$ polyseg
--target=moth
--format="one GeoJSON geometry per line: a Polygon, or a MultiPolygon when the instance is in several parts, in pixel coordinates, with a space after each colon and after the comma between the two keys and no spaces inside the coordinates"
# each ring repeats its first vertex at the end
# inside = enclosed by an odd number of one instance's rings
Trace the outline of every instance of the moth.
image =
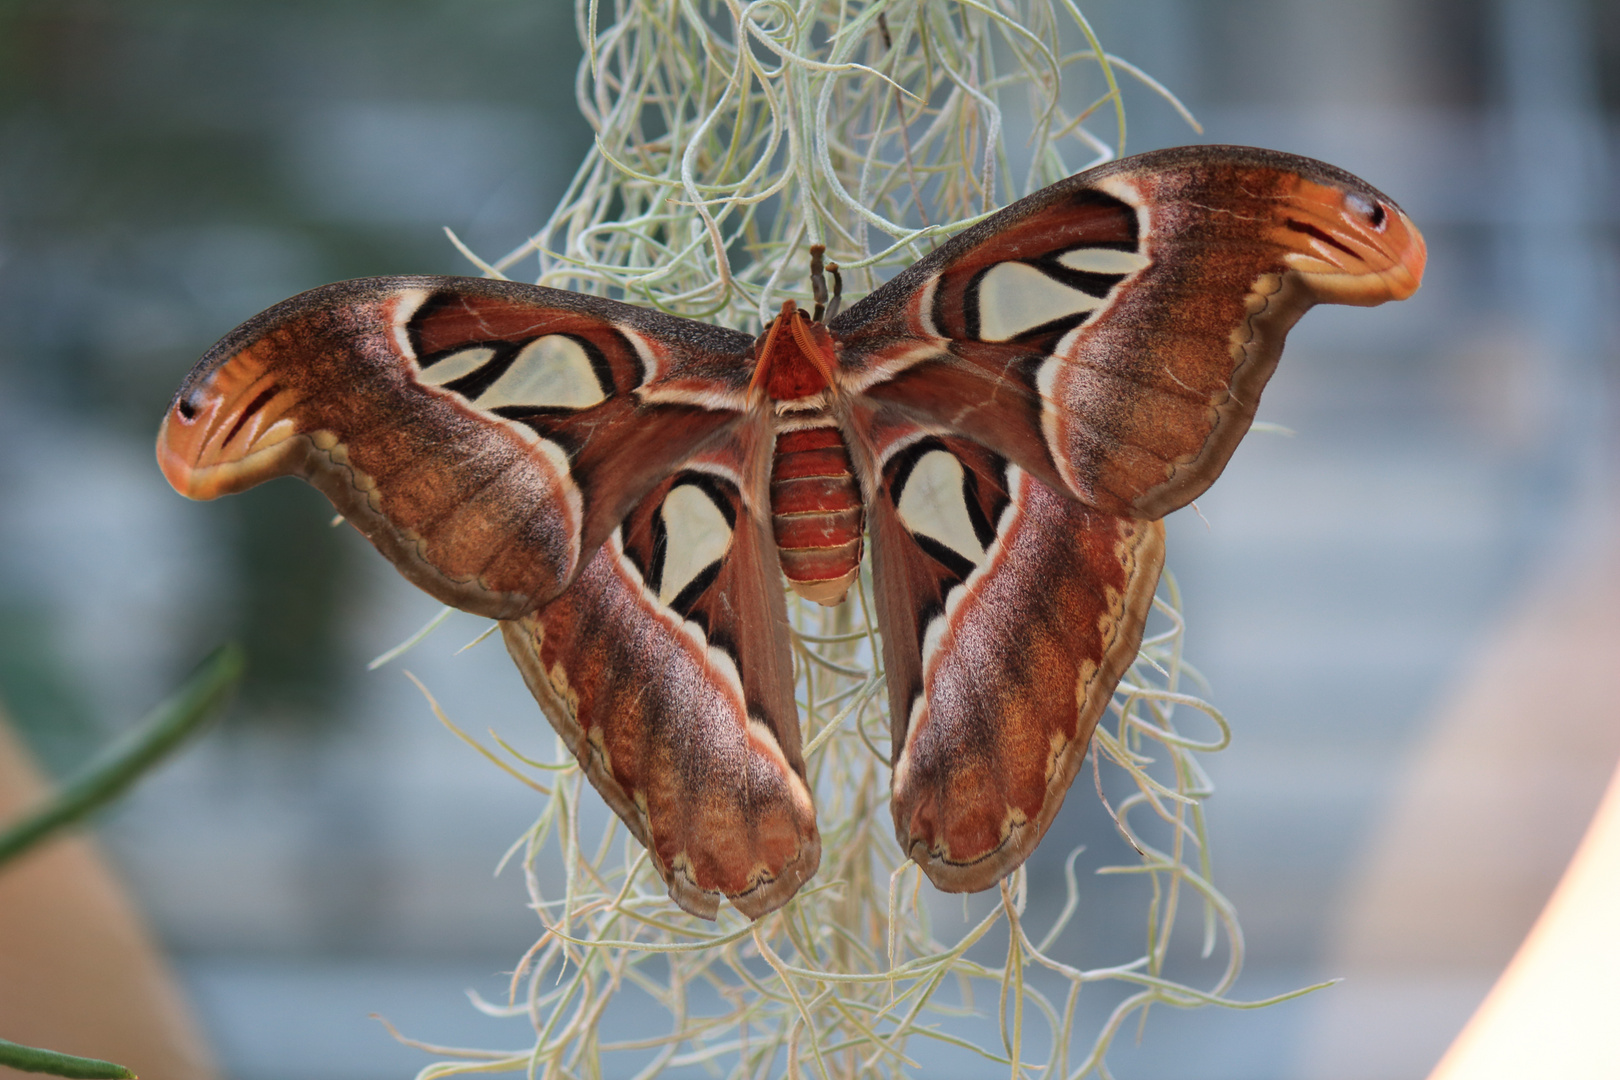
{"type": "Polygon", "coordinates": [[[433,277],[372,278],[319,287],[266,310],[222,339],[183,380],[158,434],[158,462],[181,494],[205,500],[287,474],[309,480],[410,580],[443,602],[496,620],[529,688],[598,791],[645,847],[679,907],[712,920],[722,898],[755,919],[785,904],[819,866],[820,842],[802,754],[783,584],[828,606],[842,601],[868,548],[891,714],[893,819],[901,848],[946,892],[987,889],[1026,860],[1059,810],[1097,723],[1137,651],[1163,561],[1163,517],[1206,490],[1248,429],[1291,325],[1315,302],[1372,305],[1409,296],[1420,284],[1426,247],[1396,203],[1345,171],[1305,158],[1257,149],[1200,145],[1129,157],[1078,174],[1005,207],[830,318],[788,302],[758,337],[597,297],[504,281],[433,277]]]}

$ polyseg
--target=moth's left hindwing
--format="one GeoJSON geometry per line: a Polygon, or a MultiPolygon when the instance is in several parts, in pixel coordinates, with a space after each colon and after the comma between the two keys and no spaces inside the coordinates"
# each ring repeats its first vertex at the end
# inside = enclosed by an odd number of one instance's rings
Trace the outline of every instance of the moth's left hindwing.
{"type": "Polygon", "coordinates": [[[801,752],[783,600],[767,513],[746,492],[764,490],[757,475],[763,461],[738,441],[704,454],[658,485],[633,511],[564,595],[529,616],[502,625],[509,649],[531,688],[599,791],[649,851],[675,902],[691,913],[713,919],[722,896],[753,918],[780,907],[818,867],[820,846],[801,752]]]}

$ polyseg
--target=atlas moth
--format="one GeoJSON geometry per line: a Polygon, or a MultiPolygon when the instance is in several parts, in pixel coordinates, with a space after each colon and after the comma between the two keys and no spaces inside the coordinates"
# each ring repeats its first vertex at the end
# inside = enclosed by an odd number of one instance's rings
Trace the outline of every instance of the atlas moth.
{"type": "Polygon", "coordinates": [[[531,692],[599,792],[645,848],[680,908],[713,919],[723,897],[751,918],[779,908],[817,871],[821,845],[802,750],[782,577],[798,594],[828,606],[844,599],[867,549],[891,715],[893,819],[900,846],[943,891],[985,890],[1019,866],[1042,839],[1081,764],[1093,730],[1137,652],[1163,562],[1163,516],[1199,496],[1216,478],[1249,428],[1290,326],[1315,302],[1372,305],[1412,295],[1426,261],[1422,236],[1395,203],[1354,176],[1318,161],[1265,150],[1205,145],[1147,153],[1090,169],[1016,202],[955,237],[848,308],[805,312],[790,300],[758,336],[592,296],[505,281],[440,277],[373,278],[319,287],[269,309],[227,335],[186,376],[159,431],[158,462],[178,492],[205,500],[287,474],[306,478],[410,580],[445,603],[496,620],[531,692]]]}

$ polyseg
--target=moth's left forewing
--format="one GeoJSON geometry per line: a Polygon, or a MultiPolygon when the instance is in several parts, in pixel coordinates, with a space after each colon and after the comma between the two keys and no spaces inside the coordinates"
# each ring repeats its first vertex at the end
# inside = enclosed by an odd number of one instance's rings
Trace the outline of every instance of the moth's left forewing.
{"type": "Polygon", "coordinates": [[[593,297],[507,282],[404,276],[337,283],[302,294],[264,312],[227,336],[197,364],[177,394],[158,436],[158,460],[175,489],[193,498],[214,498],[284,474],[300,476],[318,487],[408,578],[446,603],[494,617],[512,617],[558,594],[646,490],[737,421],[747,378],[748,336],[593,297]]]}
{"type": "Polygon", "coordinates": [[[1147,265],[1121,284],[1107,311],[1059,341],[1039,377],[1047,444],[1070,489],[1097,506],[1153,518],[1188,504],[1217,478],[1254,419],[1263,389],[1276,369],[1289,329],[1318,302],[1368,306],[1407,298],[1418,287],[1426,257],[1423,238],[1395,202],[1351,174],[1312,159],[1248,148],[1194,147],[1143,155],[1095,171],[1094,186],[1135,208],[1147,265]]]}
{"type": "Polygon", "coordinates": [[[985,889],[1022,863],[1050,825],[1083,759],[1090,737],[1120,678],[1135,657],[1162,563],[1162,526],[1090,509],[970,440],[877,423],[880,454],[870,520],[875,593],[890,689],[893,750],[892,810],[900,844],[946,892],[985,889]]]}

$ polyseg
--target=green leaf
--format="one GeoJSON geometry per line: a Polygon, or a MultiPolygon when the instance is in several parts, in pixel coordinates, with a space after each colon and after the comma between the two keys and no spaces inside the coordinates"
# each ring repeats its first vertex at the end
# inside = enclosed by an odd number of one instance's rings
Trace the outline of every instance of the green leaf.
{"type": "MultiPolygon", "coordinates": [[[[245,664],[241,648],[228,643],[213,652],[174,695],[158,705],[124,737],[119,738],[93,763],[69,781],[47,802],[0,835],[0,865],[28,850],[58,830],[76,822],[117,797],[171,753],[216,714],[240,678],[245,664]]],[[[65,1075],[124,1075],[122,1074],[60,1074],[65,1075]]]]}
{"type": "Polygon", "coordinates": [[[87,1080],[135,1080],[136,1074],[124,1066],[103,1060],[75,1056],[27,1046],[0,1038],[0,1064],[24,1071],[87,1080]]]}

